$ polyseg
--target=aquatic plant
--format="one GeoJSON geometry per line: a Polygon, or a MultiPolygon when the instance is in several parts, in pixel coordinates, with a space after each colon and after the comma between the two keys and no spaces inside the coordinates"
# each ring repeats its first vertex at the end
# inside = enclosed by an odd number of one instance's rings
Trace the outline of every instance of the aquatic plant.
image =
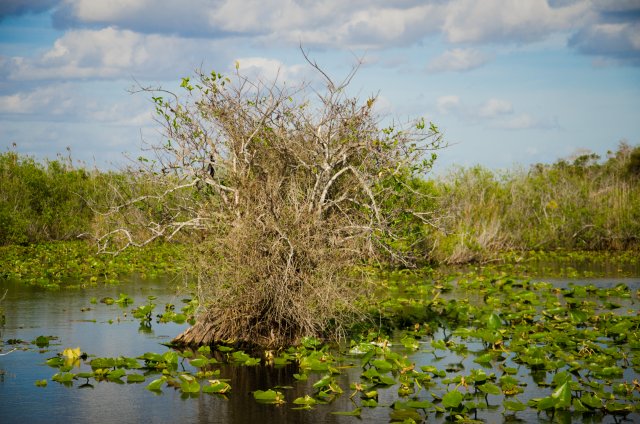
{"type": "Polygon", "coordinates": [[[573,283],[560,288],[544,282],[487,272],[463,277],[449,283],[400,273],[385,281],[391,295],[384,302],[384,319],[396,325],[367,329],[353,334],[349,345],[329,345],[316,338],[304,338],[299,345],[258,357],[231,345],[224,344],[160,353],[149,352],[137,358],[104,358],[85,356],[78,372],[71,369],[64,352],[46,361],[57,370],[52,380],[65,385],[74,385],[78,380],[133,383],[147,381],[147,389],[157,392],[168,389],[177,390],[189,397],[201,393],[224,396],[244,396],[233,391],[233,382],[220,377],[220,367],[271,367],[294,362],[298,368],[291,378],[291,386],[261,387],[252,391],[251,396],[258,402],[305,410],[328,408],[337,415],[366,417],[369,409],[387,408],[390,421],[437,419],[472,422],[485,420],[485,414],[502,413],[508,422],[525,413],[552,417],[567,412],[579,417],[588,417],[594,414],[637,417],[640,389],[637,379],[640,374],[640,317],[634,307],[640,299],[625,283],[600,286],[573,283]],[[396,320],[406,308],[409,299],[419,311],[409,320],[396,320]],[[353,408],[336,409],[328,405],[347,395],[353,408]],[[291,397],[286,390],[302,384],[309,390],[304,396],[291,397]]]}
{"type": "Polygon", "coordinates": [[[621,250],[637,248],[640,217],[640,180],[634,170],[640,148],[621,143],[616,152],[609,152],[604,160],[594,153],[580,155],[568,160],[561,159],[552,164],[536,164],[528,168],[516,168],[506,171],[494,171],[478,165],[467,168],[453,168],[448,174],[433,181],[428,191],[434,200],[432,208],[425,211],[443,218],[428,229],[432,246],[431,258],[439,262],[458,263],[493,260],[501,252],[508,250],[553,250],[557,249],[602,250],[621,250]]]}
{"type": "Polygon", "coordinates": [[[81,241],[62,242],[24,245],[0,246],[0,279],[13,279],[29,284],[51,289],[68,288],[82,288],[102,283],[119,284],[119,277],[135,273],[144,276],[152,276],[178,273],[183,267],[184,246],[169,243],[150,245],[143,249],[129,250],[115,257],[111,255],[101,255],[88,243],[81,241]]]}

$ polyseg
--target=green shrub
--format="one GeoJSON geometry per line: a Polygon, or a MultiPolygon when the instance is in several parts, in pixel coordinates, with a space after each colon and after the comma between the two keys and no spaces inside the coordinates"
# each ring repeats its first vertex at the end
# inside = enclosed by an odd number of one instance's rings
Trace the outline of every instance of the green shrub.
{"type": "Polygon", "coordinates": [[[113,178],[109,174],[75,168],[69,162],[62,160],[55,160],[42,163],[36,162],[33,158],[12,152],[0,153],[0,245],[74,239],[88,232],[95,214],[87,201],[100,202],[104,195],[105,179],[113,178]]]}
{"type": "Polygon", "coordinates": [[[640,178],[640,146],[636,146],[630,154],[629,159],[627,165],[627,170],[628,174],[636,178],[640,178]]]}

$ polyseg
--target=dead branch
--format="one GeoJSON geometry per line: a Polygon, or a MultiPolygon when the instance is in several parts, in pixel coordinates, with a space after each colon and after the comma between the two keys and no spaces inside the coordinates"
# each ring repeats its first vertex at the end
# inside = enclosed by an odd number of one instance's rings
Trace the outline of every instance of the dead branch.
{"type": "Polygon", "coordinates": [[[178,342],[199,344],[231,339],[272,346],[292,343],[305,336],[336,336],[360,313],[353,307],[355,298],[364,294],[367,287],[347,272],[363,261],[391,260],[409,267],[414,258],[394,247],[403,236],[397,225],[400,216],[415,218],[417,223],[430,220],[418,210],[412,216],[406,204],[394,200],[402,189],[416,198],[420,193],[410,189],[408,182],[429,169],[428,153],[442,145],[436,126],[425,126],[424,121],[411,122],[402,127],[395,124],[382,128],[372,109],[375,97],[362,102],[347,95],[347,89],[361,64],[361,60],[339,85],[302,49],[304,58],[326,81],[326,91],[309,98],[309,84],[291,88],[274,81],[250,80],[238,71],[233,80],[216,73],[198,75],[197,82],[183,78],[184,97],[162,89],[140,88],[152,95],[158,119],[165,129],[166,141],[149,149],[155,157],[114,187],[115,205],[101,215],[103,220],[97,240],[102,250],[117,253],[131,246],[141,247],[156,240],[196,240],[191,273],[198,275],[199,296],[205,306],[196,326],[178,338],[178,342]]]}

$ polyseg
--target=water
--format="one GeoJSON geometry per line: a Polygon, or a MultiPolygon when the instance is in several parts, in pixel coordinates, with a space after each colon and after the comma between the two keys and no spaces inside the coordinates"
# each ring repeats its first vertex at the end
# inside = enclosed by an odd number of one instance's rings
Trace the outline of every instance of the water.
{"type": "MultiPolygon", "coordinates": [[[[42,335],[59,337],[44,351],[40,351],[33,345],[15,345],[19,350],[0,357],[0,423],[73,423],[77,422],[166,423],[182,422],[199,423],[357,423],[358,418],[334,415],[330,412],[353,410],[357,405],[350,400],[349,384],[360,382],[361,369],[357,358],[347,358],[340,365],[346,366],[338,380],[345,392],[327,405],[318,405],[311,411],[294,410],[293,399],[313,393],[312,384],[322,377],[324,373],[311,373],[307,382],[297,382],[292,375],[299,371],[294,364],[279,368],[268,366],[222,366],[220,378],[229,378],[232,390],[227,398],[203,393],[196,397],[185,396],[178,390],[165,387],[161,396],[144,389],[152,378],[141,384],[121,384],[91,381],[91,385],[82,387],[84,380],[76,381],[68,388],[50,380],[57,370],[44,364],[45,360],[68,347],[80,347],[83,352],[101,357],[138,356],[148,352],[164,353],[166,347],[162,346],[185,329],[187,325],[153,323],[151,331],[141,329],[137,320],[131,319],[129,310],[146,302],[149,295],[157,296],[155,313],[162,311],[165,303],[174,303],[179,310],[184,293],[176,294],[166,280],[143,280],[132,278],[117,287],[108,286],[77,290],[44,291],[14,282],[2,282],[0,294],[7,288],[8,294],[2,303],[7,321],[0,329],[0,337],[5,343],[2,354],[10,350],[7,340],[20,339],[29,342],[42,335]],[[250,392],[270,389],[279,386],[293,386],[282,390],[287,400],[286,406],[265,405],[255,402],[250,392]],[[117,299],[121,292],[134,297],[134,304],[122,309],[117,305],[91,304],[89,299],[109,296],[117,299]],[[48,379],[48,387],[35,387],[35,380],[48,379]]],[[[426,353],[423,349],[411,354],[398,344],[392,349],[410,356],[416,367],[432,364],[440,369],[455,367],[463,374],[483,366],[473,362],[474,355],[463,357],[450,352],[426,353]]],[[[379,389],[379,408],[363,408],[360,422],[389,422],[392,403],[398,399],[396,386],[379,389]]],[[[527,383],[527,388],[518,398],[525,403],[528,399],[542,396],[536,389],[535,379],[541,379],[527,368],[507,363],[518,368],[517,378],[527,383]]],[[[488,422],[504,422],[501,397],[489,396],[489,402],[497,407],[479,411],[478,417],[488,422]]],[[[523,422],[552,422],[548,416],[528,409],[516,415],[523,422]]],[[[580,422],[585,419],[581,414],[559,413],[554,418],[563,422],[580,422]]],[[[595,423],[613,423],[613,416],[594,415],[588,419],[595,423]]],[[[430,412],[427,421],[445,422],[446,415],[430,412]]],[[[421,390],[419,398],[433,400],[428,390],[421,390]]],[[[468,343],[469,351],[480,350],[481,344],[468,343]]],[[[638,287],[638,279],[624,281],[631,287],[638,287]]],[[[598,285],[611,285],[611,280],[604,279],[598,285]]],[[[636,412],[628,417],[632,421],[640,418],[636,412]]],[[[629,382],[639,376],[625,375],[629,382]]],[[[443,338],[441,329],[434,338],[443,338]]]]}
{"type": "MultiPolygon", "coordinates": [[[[93,389],[64,388],[50,381],[48,387],[38,388],[33,385],[37,379],[49,379],[57,371],[43,364],[45,360],[67,347],[80,347],[83,352],[104,356],[136,356],[148,351],[157,351],[183,329],[185,325],[169,324],[154,326],[150,333],[140,332],[138,322],[124,318],[125,310],[116,305],[90,304],[90,298],[109,296],[117,298],[122,291],[134,297],[136,304],[145,302],[149,295],[158,296],[157,303],[161,305],[167,302],[180,303],[168,290],[166,281],[142,281],[133,279],[118,287],[91,288],[84,291],[74,290],[47,291],[14,283],[6,283],[2,286],[9,291],[2,304],[7,320],[1,331],[3,340],[16,339],[31,341],[41,335],[58,337],[48,351],[40,354],[37,350],[19,351],[0,357],[0,367],[4,372],[0,386],[0,419],[5,422],[100,422],[116,416],[127,422],[156,420],[154,404],[162,405],[173,400],[169,398],[155,398],[138,385],[95,384],[93,389]],[[92,308],[83,313],[82,308],[92,308]]],[[[4,352],[8,350],[10,346],[4,345],[4,352]]]]}
{"type": "MultiPolygon", "coordinates": [[[[1,340],[19,339],[29,342],[42,335],[59,337],[41,354],[34,345],[15,345],[15,347],[30,347],[27,351],[17,350],[0,358],[0,423],[51,423],[102,422],[139,423],[143,422],[164,423],[189,422],[216,423],[281,423],[285,422],[308,423],[333,423],[348,422],[348,418],[329,414],[332,409],[309,412],[292,410],[291,405],[282,407],[260,404],[254,401],[251,392],[260,389],[265,390],[278,386],[292,385],[295,381],[292,375],[299,370],[294,366],[278,368],[262,366],[255,367],[223,366],[220,378],[229,378],[233,393],[227,399],[202,393],[198,398],[185,398],[178,389],[164,388],[161,396],[144,389],[149,381],[139,384],[118,384],[91,380],[91,387],[79,387],[85,380],[75,381],[72,387],[65,387],[50,380],[57,370],[43,363],[67,347],[80,347],[83,352],[101,357],[136,357],[147,352],[163,353],[167,348],[161,343],[167,343],[189,325],[153,323],[151,332],[142,331],[137,320],[132,320],[127,310],[146,302],[149,295],[156,296],[157,312],[168,302],[173,303],[178,310],[183,296],[174,294],[167,281],[158,280],[150,281],[133,278],[116,287],[90,288],[83,291],[77,290],[46,291],[14,282],[4,282],[1,288],[9,291],[2,303],[6,317],[6,323],[0,330],[1,340]],[[134,298],[134,304],[122,309],[118,305],[90,304],[90,298],[110,296],[117,299],[120,293],[125,293],[134,298]],[[35,387],[35,381],[48,379],[48,387],[35,387]],[[88,306],[91,310],[81,311],[88,306]]],[[[285,392],[288,401],[312,392],[310,381],[285,392]]],[[[5,344],[2,353],[9,351],[12,346],[5,344]]],[[[347,400],[333,405],[339,408],[343,403],[351,404],[347,400]]]]}

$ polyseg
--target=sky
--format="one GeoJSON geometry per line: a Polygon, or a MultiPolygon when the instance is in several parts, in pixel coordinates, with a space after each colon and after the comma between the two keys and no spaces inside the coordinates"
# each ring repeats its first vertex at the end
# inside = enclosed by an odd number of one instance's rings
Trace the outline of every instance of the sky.
{"type": "Polygon", "coordinates": [[[467,166],[479,164],[496,170],[570,158],[589,151],[605,156],[622,142],[640,145],[640,0],[110,0],[1,0],[0,5],[0,151],[14,150],[41,159],[71,154],[73,160],[102,169],[118,167],[140,154],[143,142],[163,141],[154,119],[150,95],[129,92],[137,84],[158,86],[177,91],[181,79],[200,69],[232,75],[237,62],[242,71],[266,80],[279,76],[280,82],[295,83],[319,77],[305,61],[299,45],[335,80],[342,80],[359,60],[363,62],[348,90],[363,99],[377,94],[377,111],[383,119],[401,121],[422,117],[440,127],[449,146],[439,152],[434,172],[445,172],[454,165],[467,166]]]}

